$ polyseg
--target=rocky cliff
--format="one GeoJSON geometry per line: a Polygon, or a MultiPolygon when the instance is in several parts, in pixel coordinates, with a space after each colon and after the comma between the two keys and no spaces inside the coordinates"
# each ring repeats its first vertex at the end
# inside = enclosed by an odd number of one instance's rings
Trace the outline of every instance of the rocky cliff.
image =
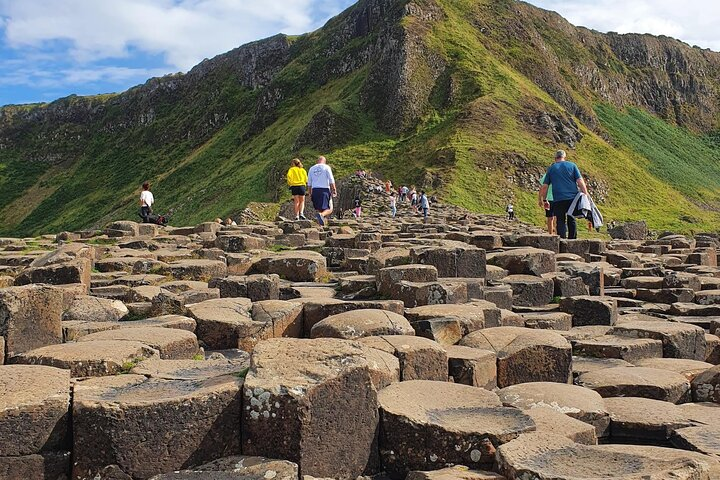
{"type": "Polygon", "coordinates": [[[96,226],[119,214],[133,216],[137,185],[148,178],[154,182],[160,208],[173,211],[179,221],[196,221],[240,211],[248,201],[274,199],[284,194],[282,177],[289,159],[298,155],[310,160],[318,153],[326,153],[338,170],[347,171],[363,166],[402,182],[414,182],[475,210],[494,211],[513,199],[526,219],[540,221],[539,213],[531,209],[534,184],[555,148],[570,149],[610,214],[622,219],[645,218],[654,226],[681,229],[713,228],[719,224],[720,184],[717,149],[710,135],[718,129],[720,55],[663,36],[603,34],[574,26],[556,14],[513,0],[361,0],[317,31],[297,37],[279,35],[243,46],[202,62],[187,73],[156,78],[120,94],[60,99],[50,104],[11,106],[0,108],[0,229],[7,233],[34,233],[52,229],[96,226]],[[627,199],[659,199],[656,205],[628,208],[627,199]]]}

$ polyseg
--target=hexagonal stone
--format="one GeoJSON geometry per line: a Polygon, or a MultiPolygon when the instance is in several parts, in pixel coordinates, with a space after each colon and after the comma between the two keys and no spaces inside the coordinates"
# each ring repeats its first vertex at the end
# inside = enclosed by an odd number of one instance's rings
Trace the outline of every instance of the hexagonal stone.
{"type": "Polygon", "coordinates": [[[711,402],[720,403],[720,366],[715,366],[696,376],[692,382],[692,394],[694,402],[711,402]]]}
{"type": "Polygon", "coordinates": [[[252,307],[251,300],[244,298],[227,298],[209,300],[187,306],[188,314],[197,321],[196,335],[208,348],[215,349],[238,348],[241,335],[239,331],[243,325],[251,322],[250,311],[252,307]]]}
{"type": "Polygon", "coordinates": [[[466,245],[463,247],[452,247],[446,246],[434,247],[418,247],[411,249],[412,262],[418,264],[434,265],[438,271],[438,276],[443,277],[462,277],[471,278],[475,277],[484,278],[486,271],[486,257],[485,250],[466,245]]]}
{"type": "Polygon", "coordinates": [[[368,363],[364,356],[364,349],[356,343],[343,340],[322,338],[310,340],[286,339],[273,339],[259,343],[253,354],[251,368],[246,378],[244,390],[247,406],[243,418],[243,450],[245,454],[287,459],[298,464],[303,474],[347,479],[376,471],[378,459],[372,448],[377,440],[378,414],[376,392],[372,384],[368,363]]]}
{"type": "Polygon", "coordinates": [[[280,279],[278,275],[251,275],[247,276],[231,276],[223,278],[217,278],[210,281],[208,285],[211,288],[219,288],[221,298],[245,297],[249,298],[253,301],[268,300],[278,300],[280,292],[280,279]]]}
{"type": "Polygon", "coordinates": [[[644,338],[630,338],[613,335],[606,335],[584,340],[578,340],[573,343],[573,351],[576,355],[588,357],[621,359],[630,362],[635,362],[645,359],[662,357],[663,353],[663,346],[661,341],[644,338]]]}
{"type": "Polygon", "coordinates": [[[248,273],[255,274],[277,274],[282,279],[297,282],[311,282],[320,281],[327,275],[327,265],[325,257],[316,252],[299,250],[284,252],[271,256],[261,258],[253,264],[248,273]]]}
{"type": "Polygon", "coordinates": [[[572,351],[570,343],[558,334],[550,331],[529,329],[520,327],[495,327],[474,332],[461,339],[460,345],[494,351],[497,356],[497,366],[498,386],[502,388],[516,384],[530,382],[545,381],[567,383],[571,381],[572,375],[572,351]]]}
{"type": "Polygon", "coordinates": [[[652,368],[640,367],[618,367],[594,371],[580,375],[577,380],[578,384],[594,390],[604,397],[640,397],[666,401],[673,403],[684,403],[690,399],[690,385],[685,377],[677,373],[652,368]]]}
{"type": "Polygon", "coordinates": [[[122,301],[101,298],[90,296],[79,296],[74,298],[69,309],[65,310],[62,317],[64,321],[68,321],[72,320],[90,322],[116,322],[129,314],[128,309],[122,301]]]}
{"type": "Polygon", "coordinates": [[[388,311],[373,309],[361,309],[338,314],[328,317],[314,325],[310,333],[312,338],[329,337],[327,338],[355,339],[368,336],[387,335],[414,335],[413,328],[404,316],[388,311]]]}
{"type": "Polygon", "coordinates": [[[89,290],[93,265],[91,260],[87,258],[80,258],[66,263],[53,264],[41,267],[33,267],[26,269],[17,276],[15,280],[15,285],[42,284],[54,285],[77,284],[83,284],[85,293],[89,290]]]}
{"type": "Polygon", "coordinates": [[[678,373],[683,375],[691,382],[696,376],[713,367],[713,365],[708,363],[694,360],[670,358],[648,358],[634,362],[636,366],[661,369],[678,373]]]}
{"type": "Polygon", "coordinates": [[[531,313],[522,313],[521,315],[524,321],[524,326],[527,328],[567,331],[572,328],[572,315],[561,312],[539,313],[533,312],[531,313]]]}
{"type": "Polygon", "coordinates": [[[462,330],[462,335],[466,335],[469,333],[486,327],[487,318],[492,318],[494,322],[499,322],[500,312],[494,305],[481,301],[470,304],[438,305],[428,305],[405,309],[405,316],[412,324],[423,320],[427,320],[435,318],[456,318],[462,330]]]}
{"type": "Polygon", "coordinates": [[[216,246],[225,252],[236,253],[265,248],[267,242],[265,238],[249,235],[240,234],[224,235],[226,234],[217,236],[215,243],[216,246]]]}
{"type": "Polygon", "coordinates": [[[236,359],[223,358],[200,360],[166,360],[155,357],[139,362],[129,373],[148,376],[146,377],[173,380],[201,380],[226,375],[240,375],[249,368],[250,358],[249,354],[242,352],[244,355],[236,359]]]}
{"type": "Polygon", "coordinates": [[[558,480],[576,480],[596,477],[598,473],[598,466],[602,466],[602,474],[614,480],[633,480],[643,478],[672,478],[687,480],[697,479],[710,480],[709,471],[711,459],[704,461],[690,452],[685,453],[657,447],[641,447],[625,445],[582,445],[563,437],[542,432],[537,432],[524,435],[500,447],[497,453],[498,468],[500,473],[511,479],[530,478],[550,478],[558,480]]]}
{"type": "Polygon", "coordinates": [[[30,365],[45,365],[69,370],[72,377],[88,377],[114,375],[122,373],[127,369],[127,365],[132,365],[138,361],[159,354],[156,350],[140,342],[126,341],[93,341],[95,342],[69,343],[43,347],[26,352],[11,359],[12,363],[30,365]]]}
{"type": "Polygon", "coordinates": [[[62,331],[61,320],[64,307],[64,297],[63,292],[60,288],[41,285],[28,285],[24,286],[0,289],[0,334],[5,338],[5,350],[7,358],[43,346],[62,343],[62,331]]]}
{"type": "Polygon", "coordinates": [[[391,354],[398,358],[400,365],[400,381],[417,380],[429,380],[448,381],[448,360],[446,351],[437,343],[426,338],[402,335],[390,335],[388,336],[378,336],[364,337],[359,340],[362,344],[391,354]]]}
{"type": "Polygon", "coordinates": [[[448,358],[449,370],[449,374],[456,383],[485,388],[489,390],[495,389],[497,385],[497,359],[495,353],[491,351],[468,347],[453,345],[446,348],[448,358]]]}
{"type": "Polygon", "coordinates": [[[133,478],[148,478],[156,474],[177,470],[228,455],[237,454],[240,450],[240,430],[242,379],[231,375],[191,381],[157,379],[136,375],[124,375],[89,380],[75,385],[73,398],[74,478],[92,478],[108,465],[116,465],[119,471],[133,478]]]}
{"type": "Polygon", "coordinates": [[[395,285],[403,281],[420,283],[435,282],[438,278],[438,271],[433,265],[427,265],[409,264],[383,268],[378,271],[377,276],[377,290],[382,295],[391,296],[395,285]]]}
{"type": "Polygon", "coordinates": [[[502,279],[502,282],[511,286],[513,293],[513,306],[544,306],[552,302],[554,291],[554,282],[550,279],[528,275],[511,275],[502,279]]]}
{"type": "Polygon", "coordinates": [[[582,374],[587,372],[609,368],[620,367],[630,367],[634,365],[621,359],[603,358],[597,358],[577,356],[573,356],[573,377],[575,378],[582,374]]]}
{"type": "Polygon", "coordinates": [[[126,341],[145,344],[158,351],[162,359],[190,359],[200,352],[196,335],[185,330],[156,327],[136,327],[134,328],[124,328],[94,333],[81,337],[78,342],[109,341],[126,341]]]}
{"type": "Polygon", "coordinates": [[[720,456],[720,426],[714,425],[702,425],[676,429],[671,436],[671,441],[674,447],[694,451],[709,455],[720,456]]]}
{"type": "MultiPolygon", "coordinates": [[[[0,437],[4,440],[0,445],[0,457],[9,456],[20,456],[36,454],[42,451],[67,450],[70,396],[70,376],[68,371],[44,366],[14,365],[0,366],[0,389],[3,393],[0,397],[0,437]]],[[[6,478],[22,478],[20,477],[2,477],[6,478]]]]}
{"type": "Polygon", "coordinates": [[[223,261],[209,260],[202,260],[194,259],[192,260],[184,260],[173,262],[169,264],[172,276],[176,279],[200,281],[207,281],[215,277],[224,277],[227,273],[227,266],[223,261]]]}
{"type": "Polygon", "coordinates": [[[443,281],[422,283],[416,282],[402,281],[392,286],[389,295],[391,298],[401,300],[405,306],[409,308],[426,305],[445,304],[458,304],[468,302],[467,291],[467,283],[459,281],[453,281],[441,280],[443,281]]]}
{"type": "Polygon", "coordinates": [[[560,303],[560,309],[564,312],[571,314],[573,318],[573,327],[593,325],[614,325],[618,319],[617,300],[609,297],[580,296],[582,297],[573,297],[563,298],[560,303]]]}
{"type": "Polygon", "coordinates": [[[488,440],[497,446],[516,438],[522,433],[534,430],[536,425],[527,415],[517,409],[501,406],[496,394],[483,389],[445,382],[413,381],[396,383],[380,391],[378,397],[382,421],[380,448],[383,465],[391,478],[404,478],[409,471],[446,467],[455,464],[462,464],[472,468],[491,465],[494,457],[489,455],[483,442],[488,440]]]}
{"type": "Polygon", "coordinates": [[[616,325],[613,329],[613,334],[623,336],[641,338],[651,338],[663,341],[663,356],[670,358],[683,358],[703,361],[705,357],[705,333],[703,329],[692,325],[661,321],[631,321],[616,325]]]}
{"type": "Polygon", "coordinates": [[[575,442],[587,445],[596,445],[598,442],[595,427],[587,423],[577,420],[554,409],[549,407],[538,407],[530,409],[523,410],[535,423],[537,432],[544,432],[565,437],[575,442]]]}
{"type": "Polygon", "coordinates": [[[651,399],[634,397],[605,398],[605,406],[610,413],[611,421],[611,437],[614,442],[635,443],[651,441],[658,442],[663,442],[667,440],[675,429],[693,425],[688,416],[679,406],[669,402],[651,399]]]}
{"type": "Polygon", "coordinates": [[[574,385],[546,382],[531,382],[503,388],[497,392],[504,405],[529,410],[540,407],[553,409],[560,413],[594,426],[598,437],[607,436],[610,423],[609,415],[601,396],[592,390],[574,385]]]}
{"type": "Polygon", "coordinates": [[[361,300],[345,301],[332,298],[315,298],[305,302],[303,310],[304,316],[304,331],[309,333],[314,325],[320,321],[330,316],[358,309],[377,309],[386,310],[397,314],[402,315],[404,310],[404,306],[402,302],[397,300],[369,300],[365,301],[361,300]]]}
{"type": "Polygon", "coordinates": [[[537,276],[555,271],[555,253],[551,251],[534,248],[519,248],[501,252],[487,254],[487,263],[504,269],[513,275],[533,275],[537,276]]]}

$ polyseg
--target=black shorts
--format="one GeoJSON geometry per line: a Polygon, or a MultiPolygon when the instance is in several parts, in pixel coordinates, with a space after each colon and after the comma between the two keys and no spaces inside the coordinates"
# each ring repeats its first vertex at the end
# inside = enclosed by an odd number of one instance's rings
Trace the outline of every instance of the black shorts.
{"type": "Polygon", "coordinates": [[[291,186],[290,188],[292,196],[304,196],[306,193],[306,187],[304,186],[291,186]]]}
{"type": "Polygon", "coordinates": [[[546,218],[550,218],[555,217],[554,210],[554,202],[549,202],[550,206],[550,208],[546,210],[545,209],[545,214],[546,218]]]}

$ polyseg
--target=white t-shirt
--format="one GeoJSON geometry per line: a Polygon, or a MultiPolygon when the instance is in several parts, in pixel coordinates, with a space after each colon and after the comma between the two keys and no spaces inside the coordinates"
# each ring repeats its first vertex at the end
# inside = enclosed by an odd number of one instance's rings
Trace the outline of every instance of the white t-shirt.
{"type": "Polygon", "coordinates": [[[151,207],[154,202],[154,198],[153,194],[149,191],[145,190],[141,192],[140,200],[143,202],[143,206],[146,206],[151,207]]]}
{"type": "Polygon", "coordinates": [[[331,168],[326,164],[315,164],[308,170],[308,185],[312,188],[324,188],[329,189],[331,184],[336,183],[331,168]]]}

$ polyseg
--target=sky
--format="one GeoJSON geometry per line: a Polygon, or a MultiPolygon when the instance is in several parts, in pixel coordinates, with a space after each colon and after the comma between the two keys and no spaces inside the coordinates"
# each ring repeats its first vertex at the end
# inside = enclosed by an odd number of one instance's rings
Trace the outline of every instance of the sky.
{"type": "MultiPolygon", "coordinates": [[[[279,33],[298,34],[317,29],[333,16],[351,5],[356,0],[0,0],[0,105],[49,101],[71,94],[83,95],[123,91],[154,76],[186,71],[201,61],[251,41],[279,33]]],[[[534,5],[557,11],[573,23],[604,31],[650,33],[672,36],[693,45],[720,51],[720,33],[715,24],[720,15],[720,0],[530,0],[534,5]]]]}

